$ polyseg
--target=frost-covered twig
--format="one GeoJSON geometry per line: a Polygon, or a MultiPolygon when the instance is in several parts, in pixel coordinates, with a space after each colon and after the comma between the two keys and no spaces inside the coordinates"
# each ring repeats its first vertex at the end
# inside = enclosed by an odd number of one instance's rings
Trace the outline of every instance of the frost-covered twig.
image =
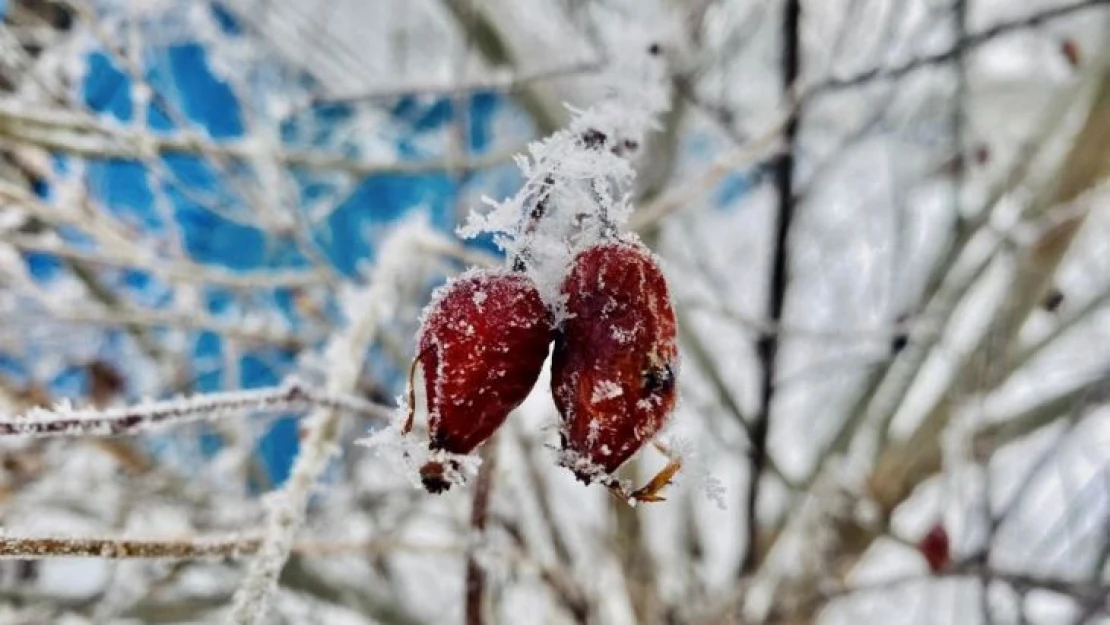
{"type": "MultiPolygon", "coordinates": [[[[262,540],[259,534],[244,533],[219,536],[193,536],[174,538],[135,538],[102,536],[90,537],[52,536],[45,537],[0,535],[0,559],[41,559],[63,557],[78,557],[104,559],[139,559],[194,560],[212,558],[242,558],[257,553],[262,540]]],[[[348,556],[354,554],[386,553],[395,551],[452,554],[461,553],[461,547],[450,545],[420,544],[373,540],[357,542],[351,541],[304,540],[296,542],[292,550],[297,553],[312,556],[348,556]]]]}
{"type": "Polygon", "coordinates": [[[130,307],[117,310],[101,310],[77,308],[67,301],[58,302],[51,299],[43,299],[42,303],[47,307],[50,317],[61,322],[96,325],[182,328],[216,333],[220,335],[238,339],[250,344],[260,343],[288,347],[298,347],[311,342],[311,337],[306,337],[258,319],[234,323],[196,312],[136,308],[130,307]]]}
{"type": "Polygon", "coordinates": [[[44,236],[32,236],[2,233],[0,239],[25,252],[45,253],[62,258],[92,264],[140,270],[176,282],[203,283],[235,290],[307,287],[320,284],[320,277],[316,272],[300,270],[236,273],[216,267],[208,267],[181,259],[156,257],[152,255],[136,256],[118,248],[102,248],[95,250],[88,250],[75,247],[52,235],[44,236]]]}
{"type": "Polygon", "coordinates": [[[152,153],[161,155],[182,154],[215,156],[222,160],[249,161],[262,154],[289,168],[347,173],[359,177],[381,174],[403,175],[452,171],[471,171],[484,169],[507,162],[520,147],[477,155],[455,158],[441,158],[422,161],[371,161],[318,151],[294,150],[262,146],[249,138],[235,141],[214,141],[192,131],[181,131],[168,135],[125,128],[68,111],[33,110],[0,103],[0,135],[17,142],[33,144],[50,150],[88,158],[124,159],[135,160],[152,153]]]}
{"type": "MultiPolygon", "coordinates": [[[[253,561],[245,581],[235,596],[235,602],[230,615],[230,622],[245,625],[263,621],[280,573],[292,549],[296,533],[303,524],[310,491],[337,450],[336,440],[338,432],[338,411],[325,407],[313,412],[306,422],[299,452],[284,487],[269,496],[266,529],[257,558],[253,561]]],[[[334,335],[325,348],[324,355],[330,369],[327,384],[328,392],[348,393],[354,390],[367,351],[374,341],[377,328],[392,316],[398,307],[398,286],[414,272],[410,254],[424,236],[424,228],[418,224],[398,227],[383,245],[379,262],[372,274],[369,286],[348,298],[344,305],[348,325],[334,335]]]]}
{"type": "Polygon", "coordinates": [[[629,227],[641,233],[657,224],[666,217],[677,211],[694,203],[718,185],[726,176],[739,170],[751,167],[780,153],[782,134],[788,122],[795,114],[795,110],[792,106],[785,114],[764,133],[713,162],[703,174],[637,210],[629,220],[629,227]]]}
{"type": "Polygon", "coordinates": [[[235,536],[219,538],[143,539],[95,537],[84,538],[66,537],[28,537],[0,536],[0,558],[35,559],[54,557],[89,557],[105,559],[174,559],[237,558],[257,552],[260,539],[235,536]]]}
{"type": "Polygon", "coordinates": [[[390,409],[355,397],[313,389],[294,379],[279,387],[263,389],[212,393],[185,398],[147,402],[121,408],[99,409],[76,409],[64,404],[51,409],[36,408],[21,416],[10,417],[0,416],[0,436],[35,437],[76,436],[113,436],[134,434],[157,428],[197,421],[214,419],[244,411],[280,412],[316,407],[359,414],[375,420],[388,419],[391,414],[390,409]]]}
{"type": "Polygon", "coordinates": [[[320,97],[312,99],[312,104],[346,104],[396,99],[407,96],[416,95],[427,97],[450,97],[483,91],[511,92],[536,82],[598,72],[605,66],[602,62],[581,62],[515,75],[495,75],[491,77],[457,84],[446,84],[442,82],[393,86],[385,89],[344,96],[320,97]]]}
{"type": "Polygon", "coordinates": [[[664,83],[664,67],[653,47],[645,43],[640,54],[633,54],[625,65],[614,64],[610,97],[586,110],[571,109],[573,117],[568,126],[528,145],[528,155],[518,155],[515,160],[525,179],[518,193],[502,201],[483,198],[490,210],[471,212],[465,225],[458,229],[460,236],[472,237],[488,233],[513,261],[514,269],[529,272],[547,302],[557,301],[558,284],[571,257],[589,243],[622,230],[633,212],[630,190],[636,174],[632,161],[643,145],[646,133],[658,126],[658,116],[670,103],[664,83]]]}

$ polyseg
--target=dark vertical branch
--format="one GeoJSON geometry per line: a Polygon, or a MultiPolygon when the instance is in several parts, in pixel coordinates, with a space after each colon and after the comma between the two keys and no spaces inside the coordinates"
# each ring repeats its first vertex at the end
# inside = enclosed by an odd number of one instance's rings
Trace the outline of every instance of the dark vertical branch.
{"type": "Polygon", "coordinates": [[[966,117],[965,112],[968,89],[968,69],[966,59],[968,50],[958,44],[968,38],[967,19],[969,12],[969,0],[954,0],[952,8],[954,39],[957,43],[954,48],[955,52],[953,58],[954,88],[950,111],[951,168],[952,200],[956,223],[962,223],[964,219],[962,197],[967,169],[970,165],[967,158],[966,117]]]}
{"type": "Polygon", "coordinates": [[[475,487],[470,520],[471,534],[466,566],[465,601],[465,625],[480,625],[484,624],[483,604],[486,582],[486,574],[478,560],[476,550],[480,548],[485,534],[490,499],[496,467],[497,443],[498,437],[494,436],[483,447],[481,451],[482,464],[475,487]]]}
{"type": "MultiPolygon", "coordinates": [[[[794,108],[785,126],[783,135],[784,149],[773,165],[773,179],[778,197],[778,203],[774,234],[767,314],[770,328],[778,328],[782,319],[788,282],[789,257],[788,238],[795,211],[794,181],[795,159],[794,151],[799,124],[800,109],[794,108]]],[[[756,347],[763,374],[761,384],[758,411],[750,429],[751,441],[750,462],[751,474],[747,500],[747,548],[740,567],[740,575],[745,576],[753,572],[759,559],[757,513],[760,481],[767,463],[767,442],[771,412],[775,389],[775,372],[779,345],[777,332],[764,330],[760,335],[756,347]]],[[[792,88],[800,74],[800,38],[801,0],[785,0],[782,21],[782,92],[787,101],[792,98],[792,88]]]]}

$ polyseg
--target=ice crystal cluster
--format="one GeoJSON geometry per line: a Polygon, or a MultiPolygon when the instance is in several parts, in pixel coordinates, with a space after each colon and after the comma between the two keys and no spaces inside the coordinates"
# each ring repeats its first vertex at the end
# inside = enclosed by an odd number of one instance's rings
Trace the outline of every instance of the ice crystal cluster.
{"type": "Polygon", "coordinates": [[[489,233],[510,258],[516,259],[526,268],[547,303],[558,302],[560,283],[576,252],[625,227],[632,212],[632,189],[636,174],[634,164],[644,145],[646,134],[658,127],[658,117],[668,106],[663,60],[650,41],[630,41],[631,53],[607,73],[610,87],[606,99],[585,110],[571,109],[573,117],[568,126],[545,138],[529,144],[527,153],[514,157],[524,179],[519,192],[500,201],[484,197],[485,210],[474,210],[457,232],[466,239],[489,233]]]}

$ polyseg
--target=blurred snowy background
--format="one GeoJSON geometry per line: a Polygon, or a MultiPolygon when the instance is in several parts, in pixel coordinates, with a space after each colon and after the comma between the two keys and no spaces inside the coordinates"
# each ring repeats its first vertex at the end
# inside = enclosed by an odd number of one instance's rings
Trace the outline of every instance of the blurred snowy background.
{"type": "MultiPolygon", "coordinates": [[[[606,623],[1006,623],[1110,623],[1110,199],[1110,3],[1105,0],[111,0],[10,0],[0,2],[0,559],[0,623],[606,623]],[[637,156],[632,225],[663,260],[680,322],[680,401],[671,433],[689,460],[666,502],[632,508],[554,465],[557,417],[544,378],[497,436],[488,503],[467,486],[436,497],[415,489],[392,468],[398,461],[353,443],[379,427],[404,386],[419,316],[432,288],[468,266],[500,262],[490,240],[459,240],[454,230],[485,197],[505,198],[522,184],[511,155],[569,123],[571,111],[602,101],[624,65],[653,47],[666,66],[670,107],[637,156]],[[212,405],[168,403],[168,425],[146,428],[157,406],[121,437],[78,425],[30,437],[15,416],[63,402],[103,409],[197,393],[212,405]],[[324,394],[295,398],[282,383],[293,375],[324,394]]],[[[646,479],[665,461],[647,450],[626,472],[646,479]]],[[[65,410],[30,414],[46,424],[65,410]]]]}

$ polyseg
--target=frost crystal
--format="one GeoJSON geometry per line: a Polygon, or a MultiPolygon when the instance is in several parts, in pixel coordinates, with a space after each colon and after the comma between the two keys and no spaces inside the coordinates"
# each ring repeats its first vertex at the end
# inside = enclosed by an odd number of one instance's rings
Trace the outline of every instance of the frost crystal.
{"type": "Polygon", "coordinates": [[[601,380],[595,385],[591,399],[591,403],[595,404],[603,401],[621,396],[623,393],[622,387],[616,382],[609,380],[601,380]]]}
{"type": "Polygon", "coordinates": [[[683,465],[683,472],[686,477],[699,484],[707,500],[711,501],[721,510],[726,510],[727,506],[725,498],[726,489],[719,479],[713,475],[708,464],[698,452],[696,446],[691,440],[670,435],[663,444],[670,449],[673,456],[681,458],[683,465]]]}
{"type": "Polygon", "coordinates": [[[617,63],[607,76],[610,87],[609,98],[583,111],[568,106],[574,117],[568,127],[529,145],[528,154],[514,158],[526,181],[517,194],[500,202],[484,196],[488,211],[472,211],[458,233],[466,239],[489,233],[513,261],[531,275],[548,305],[558,311],[560,281],[571,257],[579,250],[597,241],[601,236],[614,234],[626,224],[632,212],[630,191],[636,174],[631,161],[644,141],[644,134],[656,126],[656,118],[668,104],[662,61],[645,53],[630,62],[617,63]]]}

